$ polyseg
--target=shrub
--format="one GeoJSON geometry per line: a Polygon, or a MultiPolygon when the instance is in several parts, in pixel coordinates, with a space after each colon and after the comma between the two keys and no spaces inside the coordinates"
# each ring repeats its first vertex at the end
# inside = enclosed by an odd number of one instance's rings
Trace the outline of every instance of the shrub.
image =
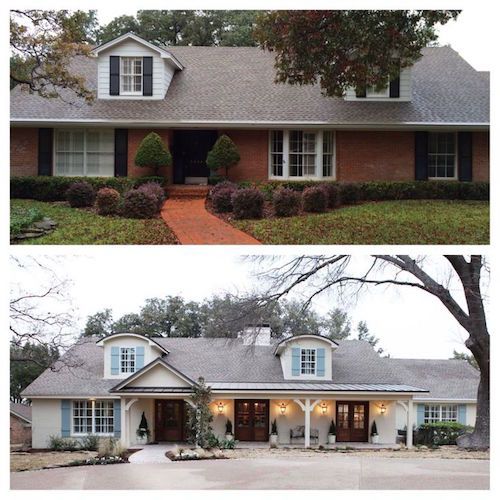
{"type": "Polygon", "coordinates": [[[153,218],[158,211],[158,200],[154,195],[135,189],[137,190],[130,190],[125,194],[123,206],[123,215],[129,218],[146,219],[153,218]]]}
{"type": "Polygon", "coordinates": [[[226,177],[225,177],[221,175],[211,175],[208,179],[208,184],[214,186],[226,180],[226,177]]]}
{"type": "Polygon", "coordinates": [[[217,184],[211,189],[210,194],[212,196],[218,192],[218,191],[226,188],[230,188],[234,190],[234,191],[238,189],[239,185],[230,181],[226,180],[223,181],[217,184]]]}
{"type": "Polygon", "coordinates": [[[314,186],[305,188],[302,194],[303,206],[304,210],[308,212],[315,212],[317,213],[326,211],[327,205],[327,198],[324,189],[320,186],[314,186]]]}
{"type": "Polygon", "coordinates": [[[340,188],[337,183],[329,182],[330,183],[325,183],[320,186],[324,190],[327,200],[327,208],[336,208],[341,205],[341,201],[340,188]]]}
{"type": "Polygon", "coordinates": [[[169,151],[158,134],[154,132],[150,132],[141,142],[137,150],[135,158],[135,164],[140,167],[149,167],[154,169],[156,174],[159,167],[169,167],[172,163],[172,157],[169,151]]]}
{"type": "Polygon", "coordinates": [[[109,457],[117,455],[116,451],[117,451],[117,440],[111,437],[107,437],[99,440],[99,443],[97,451],[97,457],[109,457]]]}
{"type": "Polygon", "coordinates": [[[434,446],[445,445],[451,445],[456,444],[456,439],[461,435],[472,429],[472,428],[456,422],[437,422],[433,423],[422,424],[417,430],[416,443],[421,444],[434,446]]]}
{"type": "Polygon", "coordinates": [[[360,201],[361,199],[360,191],[360,187],[355,183],[339,183],[340,191],[340,198],[342,204],[354,204],[360,201]]]}
{"type": "Polygon", "coordinates": [[[57,451],[74,451],[81,448],[80,444],[77,440],[70,438],[65,438],[55,435],[49,436],[49,441],[48,446],[50,450],[57,451]]]}
{"type": "Polygon", "coordinates": [[[232,434],[233,429],[231,420],[227,419],[226,422],[225,426],[225,430],[226,434],[232,434]]]}
{"type": "Polygon", "coordinates": [[[273,195],[273,205],[274,211],[277,216],[284,217],[293,216],[298,214],[300,209],[301,203],[301,195],[297,192],[287,188],[282,188],[275,191],[273,195]]]}
{"type": "Polygon", "coordinates": [[[233,209],[232,198],[234,193],[238,190],[237,185],[228,181],[224,181],[216,185],[211,191],[211,197],[214,208],[218,213],[231,212],[233,209]]]}
{"type": "Polygon", "coordinates": [[[138,186],[137,190],[144,192],[151,195],[155,197],[157,201],[157,207],[158,211],[161,209],[165,200],[165,191],[161,185],[155,182],[149,182],[138,186]]]}
{"type": "Polygon", "coordinates": [[[97,451],[98,450],[100,438],[98,436],[94,435],[90,435],[83,437],[81,441],[81,449],[93,451],[97,451]]]}
{"type": "Polygon", "coordinates": [[[374,420],[371,427],[371,435],[374,436],[378,435],[378,431],[376,423],[376,421],[374,420]]]}
{"type": "Polygon", "coordinates": [[[213,147],[207,154],[206,163],[209,169],[215,172],[223,167],[226,171],[227,176],[227,169],[238,163],[240,159],[240,155],[236,146],[232,140],[227,135],[223,134],[218,138],[213,147]]]}
{"type": "Polygon", "coordinates": [[[96,195],[93,187],[89,183],[85,182],[79,182],[71,184],[66,193],[66,198],[69,203],[71,207],[75,208],[80,207],[89,207],[93,205],[95,201],[96,195]]]}
{"type": "Polygon", "coordinates": [[[43,215],[37,208],[34,207],[30,208],[23,208],[11,209],[10,214],[10,235],[13,236],[18,235],[24,229],[30,226],[35,222],[39,221],[43,219],[43,215]]]}
{"type": "Polygon", "coordinates": [[[333,435],[337,434],[336,433],[336,426],[334,420],[331,420],[331,422],[329,426],[329,429],[328,434],[333,435]]]}
{"type": "Polygon", "coordinates": [[[97,193],[96,198],[97,212],[101,215],[113,215],[117,213],[119,208],[120,202],[120,193],[114,189],[110,188],[101,188],[97,193]]]}
{"type": "Polygon", "coordinates": [[[232,197],[233,211],[235,218],[240,219],[261,218],[263,214],[264,198],[263,194],[258,190],[254,188],[249,188],[247,189],[241,189],[235,192],[232,197]]]}

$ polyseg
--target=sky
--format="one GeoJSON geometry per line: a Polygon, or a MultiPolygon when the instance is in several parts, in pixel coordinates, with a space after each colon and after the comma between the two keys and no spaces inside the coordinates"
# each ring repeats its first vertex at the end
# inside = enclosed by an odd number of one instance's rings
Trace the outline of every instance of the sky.
{"type": "MultiPolygon", "coordinates": [[[[226,291],[234,293],[254,290],[263,284],[254,274],[261,268],[238,253],[238,249],[212,248],[183,248],[169,249],[141,247],[114,247],[105,252],[100,248],[62,256],[52,253],[54,257],[38,257],[46,266],[57,270],[58,278],[72,281],[67,294],[71,300],[58,305],[52,304],[42,306],[51,310],[55,307],[74,308],[78,327],[82,329],[87,316],[105,308],[112,308],[116,320],[122,314],[139,311],[146,298],[180,295],[186,299],[200,301],[213,294],[221,294],[226,291]]],[[[337,291],[322,296],[314,302],[314,307],[323,314],[336,305],[346,310],[351,317],[353,326],[362,320],[366,321],[371,332],[380,338],[380,346],[393,357],[420,358],[449,358],[455,349],[464,351],[463,342],[467,335],[438,301],[421,290],[383,286],[370,288],[361,293],[356,300],[342,300],[337,291]]],[[[25,291],[41,290],[47,283],[47,272],[33,266],[21,271],[15,265],[11,267],[11,282],[14,290],[21,289],[25,291]]],[[[442,257],[428,257],[426,264],[433,274],[443,280],[450,272],[442,257]]],[[[369,258],[365,256],[353,257],[351,269],[355,272],[366,268],[369,258]]],[[[456,283],[452,282],[452,292],[457,292],[456,283]]]]}

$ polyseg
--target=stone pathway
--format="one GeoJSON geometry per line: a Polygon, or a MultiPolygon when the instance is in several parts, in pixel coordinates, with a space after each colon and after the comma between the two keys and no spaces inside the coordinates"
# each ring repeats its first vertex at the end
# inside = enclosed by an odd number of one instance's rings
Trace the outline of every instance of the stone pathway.
{"type": "Polygon", "coordinates": [[[140,464],[151,464],[168,463],[172,461],[168,458],[167,458],[165,454],[168,450],[173,448],[175,446],[172,444],[150,444],[152,445],[147,445],[142,449],[132,454],[129,458],[129,463],[140,464]]]}
{"type": "Polygon", "coordinates": [[[162,208],[161,215],[165,222],[175,234],[181,244],[216,244],[239,245],[257,245],[261,243],[249,235],[237,229],[208,212],[205,207],[205,196],[201,197],[174,197],[167,199],[162,208]]]}

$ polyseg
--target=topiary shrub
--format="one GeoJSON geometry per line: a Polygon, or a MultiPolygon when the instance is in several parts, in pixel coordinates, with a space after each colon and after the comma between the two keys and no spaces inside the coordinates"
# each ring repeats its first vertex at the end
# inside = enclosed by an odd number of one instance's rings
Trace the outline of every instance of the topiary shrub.
{"type": "Polygon", "coordinates": [[[262,218],[264,202],[264,196],[258,189],[252,188],[238,190],[234,193],[232,199],[234,217],[239,219],[262,218]]]}
{"type": "Polygon", "coordinates": [[[66,198],[69,203],[71,207],[89,207],[93,205],[95,201],[96,195],[94,188],[90,184],[86,182],[77,182],[70,185],[66,192],[66,198]]]}
{"type": "Polygon", "coordinates": [[[325,193],[327,200],[327,208],[338,208],[341,204],[341,195],[339,186],[335,183],[329,182],[331,183],[325,183],[321,185],[321,186],[325,193]]]}
{"type": "Polygon", "coordinates": [[[152,218],[158,213],[158,199],[152,194],[137,189],[128,191],[125,195],[123,206],[123,215],[128,218],[147,219],[152,218]]]}
{"type": "Polygon", "coordinates": [[[148,167],[153,168],[156,175],[159,167],[167,167],[172,165],[172,157],[167,147],[163,142],[160,136],[154,132],[150,132],[141,142],[137,150],[135,158],[135,164],[140,167],[148,167]]]}
{"type": "Polygon", "coordinates": [[[223,167],[226,171],[226,177],[227,175],[227,169],[238,163],[240,159],[240,155],[236,146],[232,140],[227,135],[223,134],[217,140],[213,147],[207,155],[206,162],[209,169],[215,172],[223,167]]]}
{"type": "Polygon", "coordinates": [[[211,195],[212,201],[213,206],[215,211],[220,213],[231,212],[233,209],[233,205],[232,198],[237,189],[232,187],[227,186],[217,190],[211,195]]]}
{"type": "Polygon", "coordinates": [[[272,198],[274,211],[277,216],[282,217],[287,217],[296,215],[299,213],[301,205],[301,197],[300,193],[290,189],[284,188],[275,191],[272,198]]]}
{"type": "Polygon", "coordinates": [[[102,188],[97,192],[96,201],[97,211],[99,215],[113,215],[117,213],[119,208],[120,202],[120,194],[117,190],[110,188],[102,188]]]}
{"type": "Polygon", "coordinates": [[[147,193],[153,196],[157,199],[157,207],[158,211],[161,209],[165,200],[165,190],[161,186],[161,185],[155,182],[149,182],[144,184],[143,184],[136,189],[138,190],[147,193]]]}
{"type": "Polygon", "coordinates": [[[228,188],[235,190],[239,189],[239,185],[230,181],[224,180],[224,181],[217,184],[210,190],[210,196],[212,196],[218,192],[220,190],[228,188]]]}
{"type": "Polygon", "coordinates": [[[341,202],[344,204],[354,204],[360,201],[361,197],[360,188],[357,184],[353,183],[339,183],[341,202]]]}
{"type": "Polygon", "coordinates": [[[320,186],[311,187],[305,188],[302,194],[303,207],[306,212],[313,212],[317,213],[321,212],[325,212],[327,208],[327,197],[324,189],[320,186]]]}

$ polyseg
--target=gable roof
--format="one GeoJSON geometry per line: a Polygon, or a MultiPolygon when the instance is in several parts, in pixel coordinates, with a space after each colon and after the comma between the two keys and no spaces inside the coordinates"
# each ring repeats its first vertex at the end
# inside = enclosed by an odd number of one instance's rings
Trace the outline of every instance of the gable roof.
{"type": "MultiPolygon", "coordinates": [[[[489,84],[487,79],[473,68],[450,47],[434,47],[422,49],[423,56],[412,68],[412,102],[360,102],[322,96],[319,85],[295,86],[275,83],[274,55],[255,47],[177,47],[168,47],[169,52],[183,63],[184,71],[175,73],[165,98],[161,100],[114,100],[100,99],[89,105],[75,99],[69,91],[62,91],[64,98],[46,99],[30,93],[18,86],[11,91],[11,122],[25,124],[48,123],[92,123],[100,125],[133,126],[149,125],[186,127],[196,125],[200,127],[278,127],[287,125],[357,128],[411,128],[434,126],[462,126],[487,128],[489,121],[489,84]]],[[[84,77],[89,88],[96,89],[97,69],[97,58],[76,57],[72,63],[73,72],[84,77]]]]}
{"type": "Polygon", "coordinates": [[[169,354],[169,351],[163,346],[156,341],[155,338],[146,336],[141,334],[128,332],[116,332],[118,333],[113,333],[104,337],[100,338],[96,341],[96,345],[104,345],[107,341],[111,339],[129,336],[130,337],[139,338],[147,341],[150,345],[154,345],[156,347],[165,354],[169,354]]]}
{"type": "Polygon", "coordinates": [[[338,347],[338,343],[322,335],[314,334],[301,334],[299,335],[291,336],[284,339],[279,342],[275,345],[275,349],[274,353],[279,355],[283,350],[287,343],[302,338],[311,339],[317,339],[323,341],[328,344],[333,348],[338,347]]]}
{"type": "Polygon", "coordinates": [[[26,404],[16,403],[10,402],[10,413],[23,420],[28,423],[32,423],[32,407],[26,404]]]}

